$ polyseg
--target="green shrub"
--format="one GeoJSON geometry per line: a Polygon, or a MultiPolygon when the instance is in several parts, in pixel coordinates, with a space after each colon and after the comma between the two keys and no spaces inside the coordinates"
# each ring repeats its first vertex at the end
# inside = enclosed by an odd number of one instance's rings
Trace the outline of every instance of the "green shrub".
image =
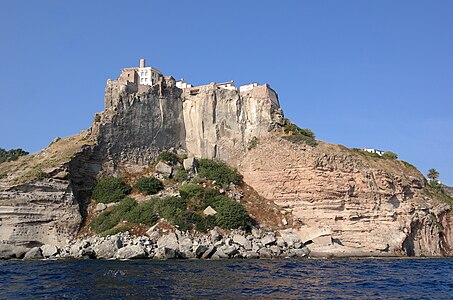
{"type": "Polygon", "coordinates": [[[259,139],[255,136],[251,138],[248,143],[248,150],[252,150],[252,149],[256,148],[259,142],[259,139]]]}
{"type": "Polygon", "coordinates": [[[285,118],[284,121],[285,125],[284,126],[284,132],[289,135],[281,137],[291,142],[296,143],[304,142],[310,146],[314,146],[318,145],[315,139],[315,134],[309,129],[304,129],[300,128],[289,120],[285,118]]]}
{"type": "Polygon", "coordinates": [[[216,225],[216,217],[212,215],[211,216],[207,216],[203,218],[200,218],[195,225],[196,230],[202,232],[206,232],[210,229],[214,228],[216,225]]]}
{"type": "Polygon", "coordinates": [[[222,200],[218,199],[216,203],[214,208],[217,212],[216,216],[216,223],[221,227],[227,229],[246,228],[250,226],[250,218],[243,206],[241,204],[229,199],[225,197],[226,198],[222,200]]]}
{"type": "Polygon", "coordinates": [[[204,194],[204,188],[198,185],[194,184],[185,184],[187,185],[183,185],[180,189],[179,192],[182,199],[187,200],[193,197],[198,197],[204,194]]]}
{"type": "Polygon", "coordinates": [[[313,146],[313,147],[317,145],[317,141],[313,139],[303,135],[290,135],[286,136],[282,136],[282,138],[296,144],[299,143],[303,142],[309,145],[309,146],[313,146]]]}
{"type": "Polygon", "coordinates": [[[387,159],[397,159],[398,157],[399,156],[395,153],[391,151],[386,151],[382,154],[382,158],[387,159]]]}
{"type": "Polygon", "coordinates": [[[114,227],[121,221],[125,220],[125,216],[135,207],[137,206],[137,202],[133,199],[129,198],[125,198],[125,199],[119,202],[116,206],[109,210],[103,212],[99,215],[91,222],[90,227],[96,231],[97,233],[101,233],[114,227]]]}
{"type": "Polygon", "coordinates": [[[12,161],[16,160],[21,156],[27,155],[30,153],[22,149],[18,148],[19,149],[14,149],[6,150],[2,148],[0,148],[0,163],[8,161],[12,161]]]}
{"type": "Polygon", "coordinates": [[[124,198],[124,197],[131,192],[131,186],[127,184],[120,178],[107,177],[99,180],[95,186],[92,191],[92,198],[96,200],[99,203],[106,203],[117,202],[124,198]]]}
{"type": "Polygon", "coordinates": [[[155,194],[160,191],[164,188],[163,183],[158,179],[154,177],[140,177],[138,181],[134,186],[137,190],[144,194],[149,195],[155,194]]]}
{"type": "Polygon", "coordinates": [[[164,151],[160,153],[157,158],[157,161],[162,161],[174,163],[177,163],[179,160],[178,156],[174,153],[169,151],[164,151]]]}
{"type": "Polygon", "coordinates": [[[176,171],[173,177],[176,181],[181,183],[182,182],[186,181],[188,179],[188,175],[184,168],[185,167],[181,165],[176,171]]]}
{"type": "Polygon", "coordinates": [[[309,129],[303,129],[299,127],[293,123],[288,119],[285,119],[284,122],[285,122],[284,131],[287,134],[291,133],[294,135],[302,135],[312,139],[315,139],[315,134],[309,129]]]}
{"type": "Polygon", "coordinates": [[[177,213],[174,218],[173,223],[175,225],[177,225],[180,230],[185,231],[192,229],[194,225],[195,224],[200,222],[202,218],[198,215],[196,214],[192,211],[185,209],[187,210],[182,210],[177,213]]]}
{"type": "Polygon", "coordinates": [[[408,162],[404,161],[400,161],[407,167],[411,167],[409,168],[418,169],[416,167],[408,162]]]}
{"type": "Polygon", "coordinates": [[[154,205],[152,201],[148,201],[139,204],[126,213],[124,219],[130,223],[139,224],[144,224],[152,226],[153,225],[157,222],[158,218],[158,217],[154,212],[154,205]]]}
{"type": "Polygon", "coordinates": [[[209,180],[216,181],[216,183],[222,186],[226,186],[230,183],[238,184],[241,180],[239,173],[234,169],[229,168],[225,163],[218,161],[206,159],[199,159],[198,173],[199,175],[209,180]]]}
{"type": "Polygon", "coordinates": [[[164,218],[170,222],[174,223],[176,215],[185,209],[186,211],[187,203],[185,200],[180,197],[165,197],[161,198],[156,198],[151,200],[152,202],[154,212],[158,214],[160,217],[164,218]]]}
{"type": "Polygon", "coordinates": [[[125,232],[130,230],[130,227],[126,225],[120,225],[122,226],[115,227],[105,231],[100,234],[101,237],[104,237],[114,235],[120,233],[125,232]]]}

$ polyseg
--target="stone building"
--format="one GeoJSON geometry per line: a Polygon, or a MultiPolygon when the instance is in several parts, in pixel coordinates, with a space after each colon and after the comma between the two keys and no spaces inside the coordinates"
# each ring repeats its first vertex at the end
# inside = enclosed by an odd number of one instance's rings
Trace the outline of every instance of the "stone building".
{"type": "Polygon", "coordinates": [[[131,84],[138,85],[147,85],[151,86],[157,83],[158,79],[163,76],[161,72],[154,68],[150,67],[146,67],[144,58],[140,59],[139,67],[125,68],[123,69],[121,74],[118,79],[122,83],[128,86],[131,84]]]}

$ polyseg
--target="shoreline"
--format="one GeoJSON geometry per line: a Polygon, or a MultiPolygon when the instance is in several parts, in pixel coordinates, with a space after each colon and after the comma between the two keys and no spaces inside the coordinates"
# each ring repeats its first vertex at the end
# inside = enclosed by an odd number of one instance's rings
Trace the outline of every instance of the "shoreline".
{"type": "Polygon", "coordinates": [[[75,240],[62,247],[47,244],[39,247],[11,250],[10,256],[4,250],[0,259],[27,260],[83,260],[87,259],[104,260],[129,260],[133,259],[150,260],[166,260],[170,259],[185,260],[251,259],[372,259],[412,259],[449,258],[449,256],[401,256],[386,252],[371,252],[337,248],[336,251],[328,252],[328,249],[313,249],[301,242],[300,238],[290,230],[275,232],[267,232],[253,227],[251,234],[236,230],[223,234],[219,228],[215,228],[204,234],[175,231],[162,233],[155,231],[148,232],[146,236],[133,237],[127,232],[105,237],[92,236],[75,240]]]}

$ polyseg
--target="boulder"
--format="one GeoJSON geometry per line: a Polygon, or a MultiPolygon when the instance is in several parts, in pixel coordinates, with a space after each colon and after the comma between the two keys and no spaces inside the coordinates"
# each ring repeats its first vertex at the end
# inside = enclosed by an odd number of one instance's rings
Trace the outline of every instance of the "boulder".
{"type": "Polygon", "coordinates": [[[252,248],[251,242],[244,237],[244,236],[236,234],[236,235],[233,236],[233,242],[242,246],[247,250],[251,250],[252,248]]]}
{"type": "Polygon", "coordinates": [[[99,203],[95,206],[94,211],[95,212],[100,212],[104,211],[107,207],[107,205],[103,203],[99,203]]]}
{"type": "Polygon", "coordinates": [[[272,257],[272,251],[270,249],[266,248],[262,248],[257,252],[259,253],[259,257],[262,258],[263,258],[267,259],[272,257]]]}
{"type": "Polygon", "coordinates": [[[222,237],[218,228],[216,227],[211,230],[210,231],[211,240],[214,242],[219,241],[220,241],[222,237]]]}
{"type": "Polygon", "coordinates": [[[197,258],[201,258],[202,256],[208,249],[205,245],[198,245],[195,249],[195,254],[197,258]]]}
{"type": "Polygon", "coordinates": [[[279,256],[281,252],[280,248],[278,246],[274,245],[269,248],[275,256],[279,256]]]}
{"type": "Polygon", "coordinates": [[[297,257],[307,257],[309,255],[310,251],[307,247],[304,247],[300,249],[290,249],[289,253],[292,254],[297,257]]]}
{"type": "Polygon", "coordinates": [[[280,234],[282,238],[289,248],[293,247],[295,243],[301,243],[301,239],[300,238],[297,234],[293,233],[291,229],[287,230],[282,230],[281,229],[280,234]]]}
{"type": "Polygon", "coordinates": [[[170,177],[172,174],[172,167],[169,165],[161,161],[155,167],[156,172],[165,176],[166,176],[170,177]]]}
{"type": "Polygon", "coordinates": [[[214,253],[211,258],[214,259],[221,259],[230,257],[222,250],[224,249],[219,248],[218,247],[214,253]]]}
{"type": "Polygon", "coordinates": [[[119,239],[113,238],[115,239],[105,240],[98,244],[93,247],[93,249],[96,254],[96,258],[101,259],[107,259],[115,257],[115,255],[118,250],[122,245],[121,241],[119,239]]]}
{"type": "Polygon", "coordinates": [[[171,248],[163,247],[157,249],[155,254],[154,257],[156,259],[169,259],[176,258],[177,254],[176,250],[171,248]]]}
{"type": "Polygon", "coordinates": [[[183,237],[179,242],[179,251],[182,252],[190,252],[192,249],[193,244],[192,239],[188,237],[183,237]]]}
{"type": "Polygon", "coordinates": [[[203,211],[203,213],[205,216],[209,216],[217,214],[217,211],[215,210],[210,206],[206,207],[203,211]]]}
{"type": "Polygon", "coordinates": [[[251,231],[252,235],[256,238],[260,238],[261,236],[261,230],[255,227],[253,227],[251,231]]]}
{"type": "Polygon", "coordinates": [[[24,255],[29,249],[23,246],[19,246],[8,244],[0,244],[0,259],[19,258],[23,257],[24,255]]]}
{"type": "Polygon", "coordinates": [[[223,246],[222,249],[225,254],[230,257],[231,257],[239,253],[236,247],[234,245],[232,246],[223,246]]]}
{"type": "Polygon", "coordinates": [[[214,253],[216,250],[217,249],[213,246],[209,246],[211,247],[208,247],[206,251],[205,251],[201,257],[203,259],[207,259],[211,258],[211,257],[214,253]]]}
{"type": "Polygon", "coordinates": [[[28,260],[35,259],[42,259],[43,257],[40,247],[35,247],[31,249],[25,254],[24,259],[28,260]]]}
{"type": "Polygon", "coordinates": [[[260,257],[261,256],[257,253],[252,251],[247,251],[244,255],[245,258],[252,259],[256,259],[260,257]]]}
{"type": "Polygon", "coordinates": [[[47,258],[50,257],[54,256],[58,254],[58,249],[57,247],[53,245],[46,244],[40,247],[43,256],[47,258]]]}
{"type": "Polygon", "coordinates": [[[129,245],[119,249],[116,254],[115,257],[119,259],[135,259],[144,258],[147,256],[145,251],[143,247],[138,245],[129,245]]]}
{"type": "Polygon", "coordinates": [[[195,158],[194,157],[191,157],[184,159],[183,164],[185,171],[190,172],[196,173],[197,171],[197,162],[195,158]]]}
{"type": "Polygon", "coordinates": [[[170,233],[166,235],[159,238],[157,242],[158,249],[159,248],[166,248],[171,249],[175,251],[179,249],[179,245],[177,237],[175,233],[170,233]]]}
{"type": "Polygon", "coordinates": [[[272,234],[268,234],[264,235],[261,239],[261,243],[266,246],[266,245],[270,245],[275,243],[276,241],[275,236],[272,234]]]}

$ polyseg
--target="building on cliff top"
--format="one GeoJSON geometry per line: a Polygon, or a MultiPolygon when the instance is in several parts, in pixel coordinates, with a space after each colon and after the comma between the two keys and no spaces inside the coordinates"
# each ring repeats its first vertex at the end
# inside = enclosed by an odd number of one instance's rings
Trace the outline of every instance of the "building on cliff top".
{"type": "Polygon", "coordinates": [[[359,150],[366,152],[377,154],[380,156],[382,156],[385,152],[385,151],[372,148],[362,148],[359,150]]]}
{"type": "Polygon", "coordinates": [[[161,72],[154,68],[150,67],[146,67],[144,58],[142,58],[139,63],[139,67],[125,68],[123,69],[121,74],[118,79],[120,81],[127,85],[129,84],[142,85],[147,85],[152,86],[158,82],[159,78],[163,76],[161,72]]]}

